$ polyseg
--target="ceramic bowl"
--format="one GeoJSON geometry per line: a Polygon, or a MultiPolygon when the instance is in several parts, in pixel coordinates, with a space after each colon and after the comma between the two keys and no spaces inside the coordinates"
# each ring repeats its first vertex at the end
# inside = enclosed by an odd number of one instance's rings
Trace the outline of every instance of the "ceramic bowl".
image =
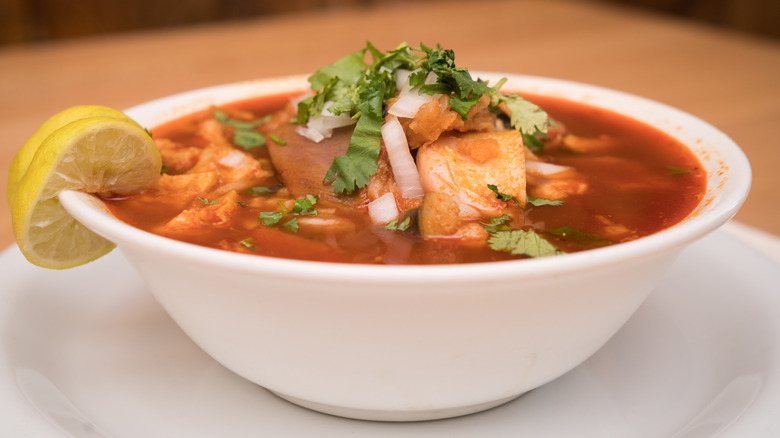
{"type": "MultiPolygon", "coordinates": [[[[504,76],[510,80],[502,89],[555,96],[616,111],[657,127],[689,146],[708,173],[707,193],[693,213],[678,225],[635,241],[584,252],[548,258],[477,264],[426,266],[378,266],[308,262],[231,253],[166,239],[132,227],[112,217],[96,197],[76,192],[63,193],[59,200],[74,217],[109,240],[115,241],[169,315],[207,353],[230,370],[292,402],[314,410],[351,418],[396,421],[427,420],[474,413],[505,403],[574,369],[607,342],[633,314],[684,248],[732,218],[748,194],[751,178],[750,167],[742,151],[723,133],[691,115],[647,99],[592,86],[552,79],[480,72],[474,75],[491,81],[504,76]]],[[[133,107],[125,112],[144,126],[151,127],[215,104],[306,89],[305,77],[297,76],[232,84],[188,92],[133,107]]]]}

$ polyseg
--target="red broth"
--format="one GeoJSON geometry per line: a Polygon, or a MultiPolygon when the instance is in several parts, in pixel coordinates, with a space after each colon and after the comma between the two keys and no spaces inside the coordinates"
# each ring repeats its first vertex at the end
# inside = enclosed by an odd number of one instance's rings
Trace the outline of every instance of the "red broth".
{"type": "MultiPolygon", "coordinates": [[[[543,161],[577,169],[577,187],[586,187],[580,194],[570,181],[559,184],[570,191],[562,205],[515,208],[514,213],[522,218],[523,228],[532,228],[563,252],[575,252],[619,243],[649,235],[681,221],[697,206],[705,191],[706,175],[696,157],[681,143],[654,128],[610,111],[549,97],[526,96],[546,110],[562,131],[564,127],[574,148],[554,146],[563,139],[552,140],[537,154],[543,161]]],[[[332,262],[384,264],[431,264],[484,262],[524,258],[491,249],[483,242],[464,242],[454,239],[424,239],[412,232],[390,231],[371,223],[365,208],[341,207],[326,203],[318,203],[315,208],[335,209],[332,214],[343,227],[326,228],[302,226],[296,231],[280,226],[267,226],[258,220],[258,195],[241,190],[236,201],[240,206],[228,222],[215,227],[197,227],[190,230],[166,232],[164,225],[185,209],[215,201],[207,199],[180,199],[170,193],[153,188],[146,193],[119,199],[107,199],[106,203],[115,216],[129,224],[154,233],[199,245],[250,254],[296,259],[332,262]]],[[[208,143],[197,133],[198,123],[213,116],[211,111],[203,111],[152,129],[155,140],[170,139],[191,147],[202,148],[208,143]]],[[[282,108],[288,101],[290,96],[275,96],[236,103],[223,108],[250,111],[257,119],[282,108]]],[[[528,194],[535,197],[549,193],[548,180],[543,184],[528,180],[528,194]]],[[[252,182],[253,186],[278,187],[279,180],[274,176],[252,182]]],[[[250,149],[251,155],[265,161],[269,157],[267,146],[250,149]]]]}

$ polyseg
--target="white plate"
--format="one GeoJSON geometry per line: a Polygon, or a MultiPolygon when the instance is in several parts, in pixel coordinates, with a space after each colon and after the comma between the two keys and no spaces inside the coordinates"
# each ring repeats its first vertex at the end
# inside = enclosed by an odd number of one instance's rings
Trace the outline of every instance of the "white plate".
{"type": "Polygon", "coordinates": [[[67,271],[42,270],[27,264],[14,246],[0,256],[0,436],[41,438],[86,437],[136,438],[173,437],[401,437],[678,437],[780,437],[780,285],[780,267],[729,234],[719,231],[690,247],[635,316],[600,352],[570,373],[499,408],[466,417],[419,423],[378,423],[343,419],[309,411],[284,401],[222,368],[185,337],[146,291],[142,282],[118,251],[92,264],[67,271]]]}

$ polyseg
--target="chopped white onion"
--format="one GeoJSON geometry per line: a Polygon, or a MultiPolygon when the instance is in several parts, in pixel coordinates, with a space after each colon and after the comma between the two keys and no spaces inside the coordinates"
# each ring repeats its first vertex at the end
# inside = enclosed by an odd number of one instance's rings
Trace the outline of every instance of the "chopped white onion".
{"type": "Polygon", "coordinates": [[[389,117],[381,128],[382,137],[385,144],[394,178],[403,198],[417,198],[422,197],[424,193],[418,169],[411,154],[407,141],[406,136],[400,123],[396,117],[389,117]]]}
{"type": "Polygon", "coordinates": [[[571,167],[559,165],[551,163],[540,161],[526,161],[526,171],[530,173],[541,175],[550,175],[562,172],[571,169],[571,167]]]}
{"type": "Polygon", "coordinates": [[[234,168],[238,168],[252,158],[241,152],[236,150],[230,152],[226,155],[218,160],[218,163],[227,167],[234,168]]]}
{"type": "Polygon", "coordinates": [[[408,90],[404,89],[399,93],[397,101],[387,110],[389,114],[399,117],[411,118],[415,116],[421,106],[435,99],[434,96],[427,94],[418,94],[418,90],[408,90]]]}
{"type": "MultiPolygon", "coordinates": [[[[409,82],[409,76],[414,72],[406,70],[396,70],[396,86],[399,93],[396,102],[388,109],[388,113],[400,117],[411,118],[415,116],[420,107],[426,103],[438,98],[438,95],[420,94],[418,90],[413,90],[409,82]]],[[[434,84],[437,80],[437,75],[431,71],[426,79],[425,84],[434,84]]]]}
{"type": "Polygon", "coordinates": [[[396,219],[399,214],[395,200],[395,199],[392,193],[388,192],[368,204],[368,211],[372,221],[378,224],[386,224],[396,219]]]}
{"type": "Polygon", "coordinates": [[[290,99],[290,103],[295,107],[297,108],[298,104],[302,101],[314,95],[313,91],[308,91],[298,96],[294,97],[290,99]]]}
{"type": "Polygon", "coordinates": [[[296,126],[296,133],[313,141],[317,143],[321,142],[325,137],[322,133],[314,129],[312,129],[307,126],[296,126]]]}
{"type": "Polygon", "coordinates": [[[326,138],[331,138],[334,129],[351,125],[357,122],[347,113],[343,113],[336,115],[327,110],[334,102],[326,102],[319,117],[315,117],[310,118],[306,126],[296,128],[297,133],[317,143],[326,138]]]}
{"type": "Polygon", "coordinates": [[[409,77],[412,73],[412,71],[403,69],[398,69],[395,71],[396,83],[396,90],[399,91],[405,88],[409,88],[409,77]]]}

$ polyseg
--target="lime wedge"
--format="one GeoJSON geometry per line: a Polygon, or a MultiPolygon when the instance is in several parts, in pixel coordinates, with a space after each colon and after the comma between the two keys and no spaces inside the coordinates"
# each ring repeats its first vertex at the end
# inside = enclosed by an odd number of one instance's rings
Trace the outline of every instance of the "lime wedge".
{"type": "Polygon", "coordinates": [[[10,196],[13,229],[18,246],[28,261],[39,266],[58,269],[70,268],[94,260],[113,249],[114,244],[99,236],[76,221],[60,206],[57,195],[64,190],[74,190],[107,195],[123,195],[138,192],[153,186],[159,177],[161,166],[159,151],[149,134],[130,119],[112,116],[96,116],[77,119],[51,131],[42,141],[31,156],[15,159],[14,163],[25,168],[10,196]]]}

